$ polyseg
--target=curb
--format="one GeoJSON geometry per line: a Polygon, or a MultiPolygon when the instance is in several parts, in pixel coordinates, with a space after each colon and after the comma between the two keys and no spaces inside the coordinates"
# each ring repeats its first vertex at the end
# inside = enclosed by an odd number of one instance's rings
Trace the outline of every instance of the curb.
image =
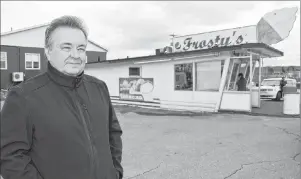
{"type": "Polygon", "coordinates": [[[125,113],[132,112],[140,115],[157,116],[207,116],[216,114],[217,113],[207,112],[199,112],[183,111],[169,110],[158,108],[148,108],[137,106],[130,106],[126,105],[124,111],[121,106],[125,106],[123,105],[117,105],[119,106],[114,106],[116,110],[121,109],[119,112],[124,114],[125,113]],[[132,110],[127,110],[129,109],[134,109],[132,110]]]}
{"type": "Polygon", "coordinates": [[[135,108],[135,110],[130,110],[124,109],[126,110],[120,110],[120,113],[125,113],[132,112],[140,115],[155,116],[186,116],[190,117],[197,116],[210,116],[218,114],[240,114],[252,116],[262,116],[271,117],[290,118],[298,118],[301,116],[297,115],[285,115],[269,114],[253,113],[247,112],[229,111],[209,112],[200,112],[182,111],[178,111],[168,110],[157,108],[145,108],[138,106],[120,105],[116,105],[116,109],[121,108],[123,108],[119,106],[124,106],[127,108],[135,108]]]}
{"type": "Polygon", "coordinates": [[[165,113],[148,112],[135,112],[135,113],[140,115],[155,116],[184,116],[188,117],[201,116],[211,116],[216,114],[214,113],[208,113],[210,112],[206,113],[179,113],[166,111],[165,113]]]}
{"type": "Polygon", "coordinates": [[[267,114],[255,113],[245,112],[229,111],[220,111],[217,113],[226,114],[242,114],[252,116],[260,116],[273,117],[288,118],[300,118],[300,116],[298,115],[289,115],[281,114],[283,115],[275,114],[267,114]]]}

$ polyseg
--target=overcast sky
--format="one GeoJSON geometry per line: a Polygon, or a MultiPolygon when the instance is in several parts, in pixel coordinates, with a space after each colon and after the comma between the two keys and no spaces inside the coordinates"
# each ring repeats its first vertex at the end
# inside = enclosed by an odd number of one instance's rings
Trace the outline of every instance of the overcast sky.
{"type": "MultiPolygon", "coordinates": [[[[285,7],[296,7],[300,8],[300,2],[296,1],[286,2],[273,1],[261,2],[244,1],[230,2],[219,2],[215,1],[211,2],[195,1],[188,2],[184,1],[169,1],[163,2],[157,1],[127,2],[102,2],[92,1],[88,2],[80,1],[70,1],[62,2],[58,1],[46,2],[22,1],[5,2],[1,1],[1,32],[10,31],[11,28],[16,29],[32,26],[49,22],[54,18],[64,15],[75,15],[80,17],[85,20],[89,28],[89,38],[109,50],[107,58],[111,59],[149,55],[153,55],[156,48],[160,48],[168,45],[171,41],[169,35],[173,33],[177,35],[185,35],[250,25],[256,25],[263,15],[273,10],[285,7]]],[[[264,60],[266,65],[300,65],[300,9],[298,11],[297,19],[289,37],[283,41],[272,46],[284,52],[285,56],[277,59],[264,60]]]]}

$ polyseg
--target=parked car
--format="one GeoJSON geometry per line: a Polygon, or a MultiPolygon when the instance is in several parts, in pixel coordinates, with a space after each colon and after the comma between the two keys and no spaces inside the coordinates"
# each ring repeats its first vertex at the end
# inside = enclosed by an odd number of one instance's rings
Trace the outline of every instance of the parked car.
{"type": "MultiPolygon", "coordinates": [[[[262,99],[273,99],[279,101],[282,97],[282,96],[280,88],[280,81],[283,79],[281,78],[267,78],[269,79],[264,79],[261,84],[261,88],[260,97],[262,99]]],[[[287,82],[286,87],[296,87],[296,83],[297,84],[295,79],[287,78],[284,80],[287,82]]]]}

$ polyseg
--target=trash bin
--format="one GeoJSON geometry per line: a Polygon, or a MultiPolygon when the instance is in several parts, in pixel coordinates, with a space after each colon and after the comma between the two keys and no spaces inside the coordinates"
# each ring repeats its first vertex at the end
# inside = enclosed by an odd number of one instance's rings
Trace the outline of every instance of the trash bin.
{"type": "Polygon", "coordinates": [[[284,114],[291,115],[299,115],[300,113],[300,93],[297,93],[297,89],[289,88],[285,88],[283,89],[284,93],[283,111],[284,114]]]}
{"type": "Polygon", "coordinates": [[[256,107],[259,108],[260,106],[260,101],[259,92],[259,88],[253,87],[251,95],[252,99],[252,107],[256,107]]]}

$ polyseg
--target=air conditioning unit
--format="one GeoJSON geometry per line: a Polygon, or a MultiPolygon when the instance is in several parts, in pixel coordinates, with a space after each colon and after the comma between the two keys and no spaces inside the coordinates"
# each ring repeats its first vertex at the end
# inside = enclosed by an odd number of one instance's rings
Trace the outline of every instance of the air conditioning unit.
{"type": "Polygon", "coordinates": [[[20,82],[24,81],[24,73],[22,72],[13,72],[12,75],[12,81],[15,82],[20,82]]]}
{"type": "Polygon", "coordinates": [[[159,48],[161,49],[156,49],[156,55],[160,55],[164,54],[164,48],[159,48]]]}

